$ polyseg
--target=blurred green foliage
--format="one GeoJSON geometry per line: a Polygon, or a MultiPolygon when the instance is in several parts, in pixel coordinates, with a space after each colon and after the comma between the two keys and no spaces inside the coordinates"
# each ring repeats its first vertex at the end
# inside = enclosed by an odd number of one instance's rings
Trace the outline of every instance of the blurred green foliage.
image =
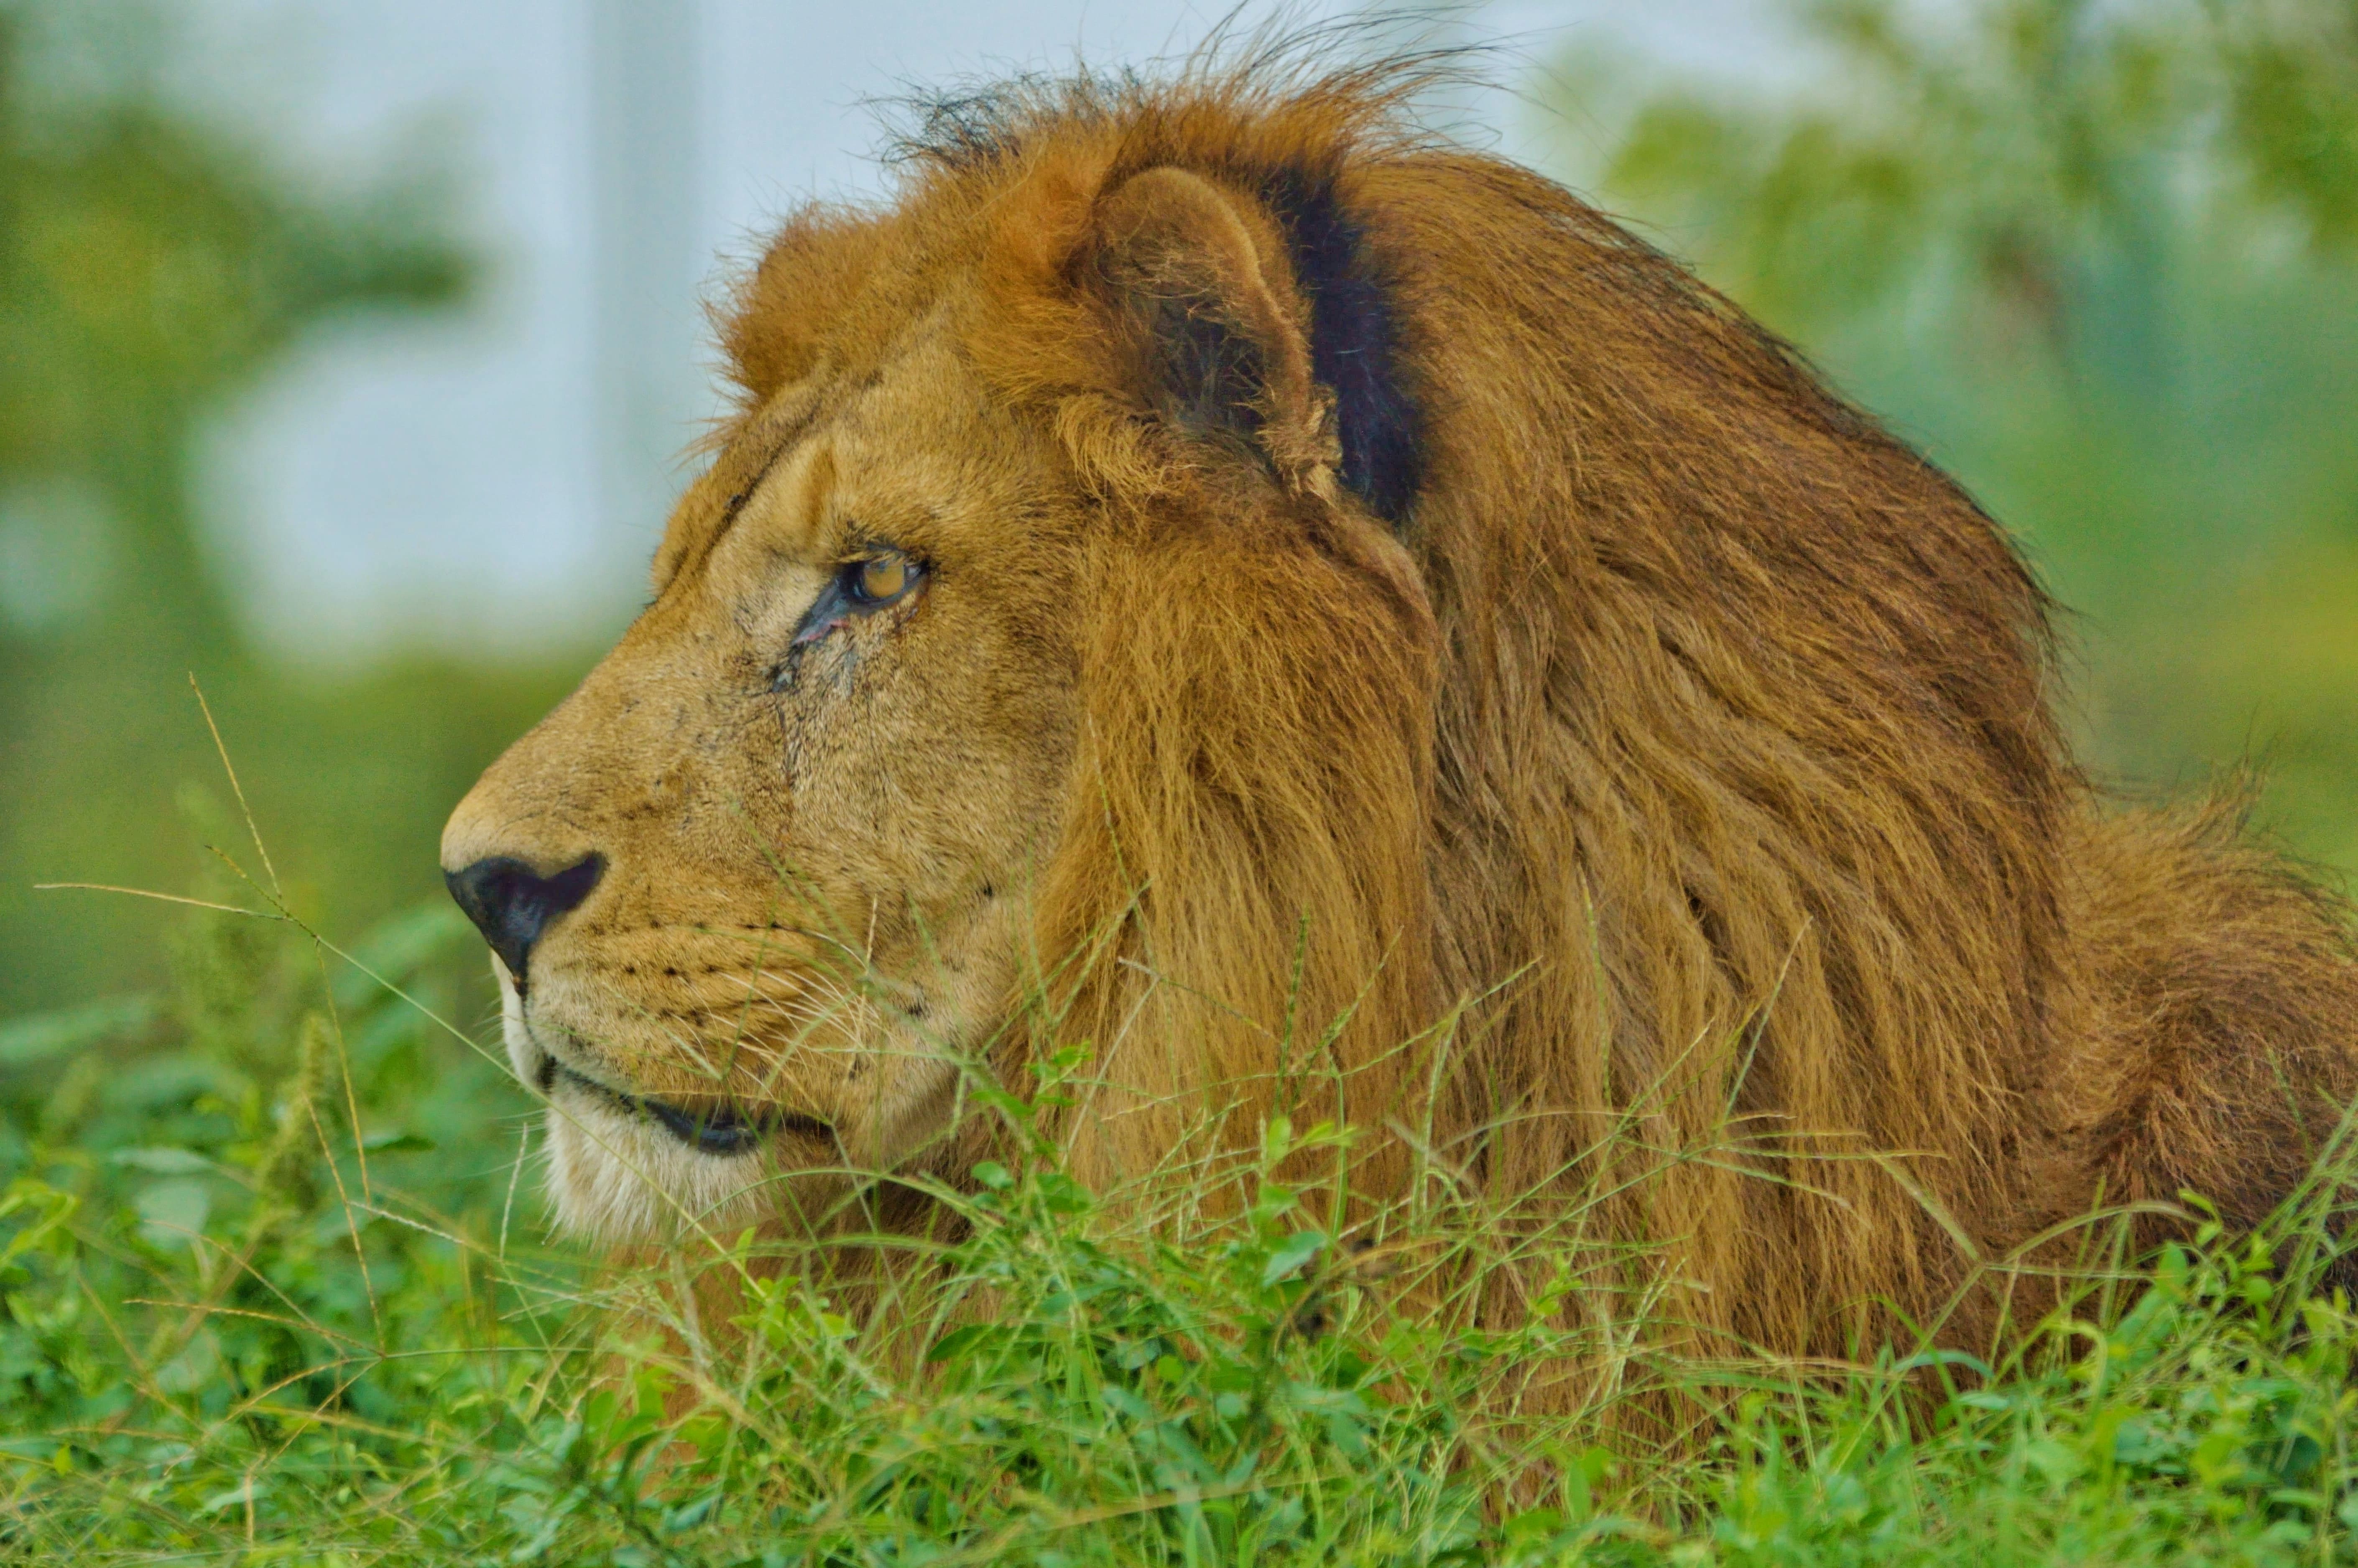
{"type": "Polygon", "coordinates": [[[157,913],[130,899],[32,890],[35,881],[90,881],[183,891],[208,865],[186,806],[192,785],[225,795],[221,766],[189,682],[202,681],[255,808],[271,826],[298,904],[345,932],[437,889],[434,846],[441,816],[484,762],[563,689],[559,671],[485,669],[424,656],[324,683],[260,659],[244,639],[192,505],[191,451],[206,423],[272,371],[309,329],[351,312],[445,310],[463,302],[477,263],[447,231],[447,196],[434,180],[400,168],[354,195],[316,191],[245,139],[174,103],[138,52],[162,18],[131,5],[87,8],[0,2],[0,1017],[153,985],[160,971],[157,913]]]}
{"type": "Polygon", "coordinates": [[[1731,295],[1803,346],[1849,390],[1958,474],[2025,543],[2064,605],[2088,753],[2103,776],[2133,789],[2195,786],[2250,761],[2268,778],[2263,816],[2308,855],[2358,871],[2358,8],[2345,0],[2166,0],[2129,6],[2079,0],[1994,0],[1938,9],[1872,0],[1821,0],[1795,13],[1827,67],[1804,96],[1772,102],[1659,78],[1633,92],[1627,74],[1575,64],[1565,108],[1612,126],[1608,148],[1582,175],[1731,295]]]}

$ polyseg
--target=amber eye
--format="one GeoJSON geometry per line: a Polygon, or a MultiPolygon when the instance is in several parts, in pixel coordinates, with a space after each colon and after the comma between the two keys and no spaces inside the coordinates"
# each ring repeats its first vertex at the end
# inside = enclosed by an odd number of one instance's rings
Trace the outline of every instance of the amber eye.
{"type": "Polygon", "coordinates": [[[888,550],[873,557],[852,564],[849,576],[855,599],[871,603],[882,603],[898,598],[913,585],[919,569],[903,552],[888,550]]]}

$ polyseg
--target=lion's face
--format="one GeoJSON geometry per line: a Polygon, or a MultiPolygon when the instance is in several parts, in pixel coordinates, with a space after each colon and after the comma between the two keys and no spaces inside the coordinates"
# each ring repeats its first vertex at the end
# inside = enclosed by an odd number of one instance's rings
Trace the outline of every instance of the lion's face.
{"type": "Polygon", "coordinates": [[[727,1223],[829,1198],[844,1171],[904,1162],[943,1128],[957,1094],[957,1054],[980,1047],[1020,978],[1033,882],[1064,804],[1076,721],[1067,610],[1080,589],[1064,475],[1048,439],[992,406],[942,330],[919,329],[881,370],[849,386],[817,378],[784,392],[745,426],[676,512],[655,562],[656,598],[578,691],[488,771],[448,824],[442,859],[455,889],[500,948],[507,1044],[517,1073],[549,1098],[555,1187],[561,1214],[574,1227],[621,1238],[666,1228],[666,1207],[727,1223]]]}

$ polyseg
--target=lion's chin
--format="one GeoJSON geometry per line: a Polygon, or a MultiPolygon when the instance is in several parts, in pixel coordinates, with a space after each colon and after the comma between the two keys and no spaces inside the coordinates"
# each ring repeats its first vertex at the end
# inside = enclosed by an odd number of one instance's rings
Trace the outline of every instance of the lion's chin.
{"type": "Polygon", "coordinates": [[[700,1234],[725,1246],[742,1229],[775,1217],[782,1183],[800,1187],[827,1178],[802,1173],[786,1176],[756,1152],[719,1159],[691,1148],[652,1121],[562,1099],[552,1101],[547,1113],[548,1186],[559,1227],[570,1235],[609,1245],[675,1240],[700,1234]]]}
{"type": "Polygon", "coordinates": [[[807,1186],[813,1177],[784,1175],[765,1154],[769,1140],[752,1136],[717,1139],[712,1118],[697,1121],[685,1137],[659,1108],[601,1087],[557,1065],[533,1037],[513,978],[493,959],[501,993],[503,1040],[518,1079],[546,1096],[547,1188],[560,1231],[607,1246],[669,1240],[701,1234],[726,1243],[745,1227],[771,1217],[779,1204],[781,1182],[807,1186]]]}
{"type": "Polygon", "coordinates": [[[774,1108],[683,1105],[624,1090],[578,1071],[546,1049],[528,1024],[519,989],[494,957],[502,998],[503,1040],[518,1079],[545,1097],[548,1190],[559,1230],[608,1247],[655,1243],[701,1237],[726,1247],[748,1226],[821,1232],[843,1221],[847,1199],[863,1185],[857,1174],[925,1165],[924,1152],[940,1144],[958,1104],[958,1072],[946,1058],[905,1046],[889,1055],[902,1069],[875,1076],[876,1090],[839,1122],[774,1108]]]}

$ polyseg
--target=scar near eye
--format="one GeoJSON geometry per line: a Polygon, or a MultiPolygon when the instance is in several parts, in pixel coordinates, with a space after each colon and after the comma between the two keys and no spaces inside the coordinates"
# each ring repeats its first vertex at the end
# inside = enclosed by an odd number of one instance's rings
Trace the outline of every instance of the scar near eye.
{"type": "Polygon", "coordinates": [[[929,576],[926,565],[899,549],[886,546],[871,549],[839,565],[797,627],[791,643],[797,647],[815,643],[842,625],[912,597],[929,576]]]}

